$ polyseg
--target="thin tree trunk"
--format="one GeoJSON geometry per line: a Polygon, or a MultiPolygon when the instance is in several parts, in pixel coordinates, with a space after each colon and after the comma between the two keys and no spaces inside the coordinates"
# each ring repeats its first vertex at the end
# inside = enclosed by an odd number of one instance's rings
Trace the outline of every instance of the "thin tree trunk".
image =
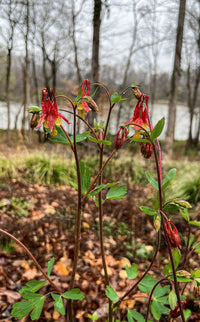
{"type": "Polygon", "coordinates": [[[7,112],[7,143],[10,144],[10,96],[9,89],[10,81],[11,63],[11,48],[8,48],[7,58],[7,62],[6,79],[6,86],[5,90],[6,94],[7,112]]]}
{"type": "Polygon", "coordinates": [[[72,0],[72,37],[74,48],[74,52],[75,64],[76,68],[77,80],[80,85],[81,81],[81,75],[79,63],[78,58],[78,53],[76,41],[75,30],[76,21],[74,20],[76,20],[76,16],[74,10],[74,0],[72,0]]]}
{"type": "Polygon", "coordinates": [[[181,70],[181,53],[182,51],[183,33],[185,16],[186,0],[180,0],[179,11],[178,22],[176,40],[175,54],[173,71],[171,79],[171,87],[169,103],[168,119],[168,123],[167,132],[165,143],[165,152],[170,156],[172,155],[174,139],[175,128],[176,116],[176,110],[177,94],[179,81],[181,70]]]}
{"type": "MultiPolygon", "coordinates": [[[[100,37],[101,18],[102,0],[94,0],[94,4],[93,23],[93,40],[92,53],[91,72],[91,78],[92,82],[99,82],[99,57],[100,37]]],[[[96,116],[96,112],[92,110],[89,114],[89,118],[88,120],[89,122],[93,127],[94,119],[96,116]]],[[[98,98],[98,91],[95,96],[95,99],[97,102],[98,98]]]]}

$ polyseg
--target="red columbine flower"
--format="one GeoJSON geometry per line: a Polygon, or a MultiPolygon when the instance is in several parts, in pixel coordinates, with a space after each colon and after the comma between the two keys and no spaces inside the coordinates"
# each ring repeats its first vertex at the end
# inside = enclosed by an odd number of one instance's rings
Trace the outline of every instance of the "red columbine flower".
{"type": "MultiPolygon", "coordinates": [[[[171,308],[169,315],[170,314],[171,317],[174,318],[175,318],[181,315],[179,305],[178,303],[173,311],[171,308]]],[[[182,300],[181,299],[182,308],[184,309],[186,305],[186,301],[182,300]]]]}
{"type": "Polygon", "coordinates": [[[126,139],[128,132],[127,128],[125,127],[120,127],[120,128],[117,133],[117,135],[115,139],[114,146],[115,144],[115,149],[117,149],[117,150],[121,148],[123,145],[126,139]]]}
{"type": "Polygon", "coordinates": [[[48,91],[45,87],[43,90],[42,88],[42,104],[41,102],[42,108],[42,113],[40,116],[40,118],[37,126],[36,129],[40,127],[43,124],[45,128],[49,128],[51,132],[51,135],[55,136],[57,133],[56,126],[60,126],[62,123],[62,119],[67,123],[69,124],[68,120],[60,113],[59,114],[57,104],[54,92],[52,88],[50,90],[52,94],[53,98],[52,102],[49,96],[48,91]]]}
{"type": "Polygon", "coordinates": [[[149,97],[147,95],[141,94],[139,98],[136,106],[134,112],[133,117],[124,124],[126,125],[130,125],[134,123],[134,127],[136,132],[135,134],[136,134],[135,138],[139,138],[140,136],[141,127],[145,128],[149,128],[148,113],[148,99],[149,97]],[[138,124],[139,126],[136,125],[138,124]]]}
{"type": "Polygon", "coordinates": [[[85,114],[89,112],[90,110],[89,108],[97,112],[98,111],[98,107],[95,102],[90,96],[89,80],[87,79],[83,81],[81,85],[82,93],[82,99],[81,97],[79,104],[78,102],[78,107],[79,115],[83,118],[85,114]]]}
{"type": "Polygon", "coordinates": [[[167,220],[165,223],[165,230],[167,235],[169,239],[169,241],[172,247],[175,248],[180,247],[181,245],[181,241],[179,236],[178,231],[176,227],[171,220],[167,220]]]}
{"type": "Polygon", "coordinates": [[[153,147],[151,143],[149,142],[141,142],[141,152],[144,157],[145,158],[147,159],[151,157],[153,151],[153,147]]]}

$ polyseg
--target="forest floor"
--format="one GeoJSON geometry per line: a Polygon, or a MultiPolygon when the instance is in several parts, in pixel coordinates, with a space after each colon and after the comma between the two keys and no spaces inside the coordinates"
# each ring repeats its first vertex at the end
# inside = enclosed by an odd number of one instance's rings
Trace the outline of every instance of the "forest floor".
{"type": "MultiPolygon", "coordinates": [[[[52,280],[64,291],[68,290],[71,276],[74,248],[74,236],[77,193],[71,186],[61,185],[57,186],[23,182],[20,177],[16,180],[8,180],[0,184],[0,227],[8,231],[26,245],[45,270],[48,262],[54,256],[55,262],[52,272],[52,280]]],[[[144,201],[149,199],[148,195],[152,193],[152,189],[148,184],[144,187],[134,184],[128,188],[127,198],[119,200],[106,201],[104,205],[104,217],[105,253],[110,283],[120,296],[130,289],[134,282],[129,280],[126,273],[125,266],[134,263],[138,264],[139,278],[149,264],[156,245],[156,235],[151,216],[144,215],[139,209],[139,205],[144,205],[144,201]]],[[[81,234],[81,246],[75,285],[86,295],[84,300],[74,302],[76,321],[90,321],[87,316],[96,311],[100,319],[97,321],[106,321],[107,301],[105,294],[105,282],[100,253],[100,245],[98,233],[98,209],[90,199],[85,204],[82,217],[81,234]]],[[[33,262],[20,246],[1,234],[0,243],[0,321],[19,321],[11,316],[12,305],[21,299],[21,295],[17,292],[31,279],[42,279],[42,274],[35,266],[33,262]]],[[[148,297],[137,288],[127,301],[121,303],[118,318],[122,321],[126,321],[126,313],[129,308],[137,310],[144,316],[148,297]]],[[[193,297],[193,288],[187,287],[185,293],[187,297],[187,307],[193,312],[187,322],[200,321],[199,299],[193,297]]],[[[162,239],[158,256],[149,273],[155,277],[160,277],[160,271],[168,261],[167,248],[162,239]]],[[[47,297],[44,309],[39,321],[66,321],[54,308],[52,301],[47,297]]],[[[189,263],[192,268],[199,266],[200,259],[199,254],[194,254],[189,263]]],[[[177,225],[180,232],[184,233],[186,226],[178,221],[177,225]]],[[[48,285],[43,287],[42,292],[47,293],[51,292],[52,288],[48,285]]],[[[10,156],[15,151],[11,148],[7,152],[10,156]]],[[[20,321],[31,321],[28,316],[20,321]]],[[[196,238],[200,242],[200,235],[197,231],[196,238]]],[[[163,316],[162,321],[166,321],[163,316]]]]}

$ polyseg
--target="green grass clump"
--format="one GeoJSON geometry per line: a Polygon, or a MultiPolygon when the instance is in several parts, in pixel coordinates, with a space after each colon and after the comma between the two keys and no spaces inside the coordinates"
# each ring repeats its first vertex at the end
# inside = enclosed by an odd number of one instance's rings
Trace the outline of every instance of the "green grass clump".
{"type": "Polygon", "coordinates": [[[196,177],[193,178],[193,179],[189,181],[184,185],[181,187],[181,191],[183,198],[184,199],[188,201],[193,204],[198,204],[196,203],[200,202],[200,176],[196,177]]]}
{"type": "Polygon", "coordinates": [[[69,159],[65,161],[53,155],[49,156],[43,155],[40,156],[34,155],[25,160],[24,179],[28,181],[41,183],[46,184],[67,184],[70,180],[74,180],[76,176],[74,165],[69,159]]]}

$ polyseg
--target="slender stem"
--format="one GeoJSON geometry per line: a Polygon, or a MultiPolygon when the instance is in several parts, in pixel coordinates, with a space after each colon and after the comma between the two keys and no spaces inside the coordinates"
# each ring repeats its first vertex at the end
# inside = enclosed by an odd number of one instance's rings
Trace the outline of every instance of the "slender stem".
{"type": "Polygon", "coordinates": [[[189,257],[195,250],[200,244],[200,243],[199,241],[187,255],[187,260],[189,257]]]}
{"type": "Polygon", "coordinates": [[[153,293],[155,289],[161,282],[166,281],[171,285],[173,286],[172,280],[171,282],[167,277],[163,277],[165,278],[160,279],[154,286],[151,291],[151,293],[150,293],[147,307],[147,311],[145,321],[146,322],[148,321],[148,317],[150,309],[150,305],[151,299],[153,295],[153,293]]]}
{"type": "Polygon", "coordinates": [[[74,152],[74,146],[68,134],[65,130],[61,124],[61,127],[63,131],[67,137],[68,141],[69,140],[72,151],[74,152]]]}
{"type": "Polygon", "coordinates": [[[75,248],[74,259],[72,275],[70,286],[72,289],[74,286],[76,272],[77,270],[78,258],[80,247],[81,227],[81,181],[80,167],[79,162],[77,149],[76,138],[76,111],[75,107],[73,107],[74,111],[74,134],[73,132],[74,138],[74,153],[76,165],[77,174],[78,194],[77,210],[76,227],[76,235],[75,248]]]}
{"type": "Polygon", "coordinates": [[[157,152],[155,146],[155,145],[153,142],[153,147],[156,165],[158,179],[159,195],[159,199],[161,218],[162,226],[164,231],[165,239],[166,240],[169,253],[171,262],[173,275],[174,279],[175,292],[176,292],[177,299],[179,306],[182,319],[183,322],[185,322],[184,313],[183,315],[183,310],[180,298],[179,289],[177,279],[175,266],[173,257],[171,247],[168,236],[167,235],[165,229],[164,217],[162,213],[163,206],[162,205],[162,181],[161,164],[160,166],[161,158],[161,150],[158,150],[159,156],[159,161],[158,158],[157,152]]]}
{"type": "Polygon", "coordinates": [[[188,229],[187,242],[185,251],[183,260],[182,265],[183,266],[181,266],[183,270],[184,268],[186,263],[188,252],[189,254],[189,247],[190,237],[191,229],[191,225],[189,225],[188,229]]]}
{"type": "MultiPolygon", "coordinates": [[[[86,125],[90,130],[91,132],[98,141],[98,138],[94,130],[86,120],[79,115],[77,113],[76,116],[77,117],[86,124],[86,125]]],[[[62,108],[61,108],[58,110],[66,112],[70,114],[73,114],[73,112],[67,110],[62,108]]]]}
{"type": "Polygon", "coordinates": [[[48,276],[42,268],[36,259],[25,245],[19,240],[14,236],[6,231],[2,229],[0,229],[0,233],[1,232],[6,235],[10,237],[11,238],[22,247],[33,261],[37,267],[41,272],[44,275],[45,279],[49,281],[49,282],[58,293],[62,293],[62,290],[57,287],[54,283],[48,276]]]}
{"type": "Polygon", "coordinates": [[[150,264],[149,265],[146,270],[139,279],[120,299],[115,303],[113,307],[114,307],[114,308],[119,306],[122,301],[129,295],[130,295],[137,286],[146,275],[151,268],[156,258],[160,245],[160,231],[159,231],[157,236],[158,236],[157,240],[156,249],[153,257],[150,264]]]}
{"type": "Polygon", "coordinates": [[[112,103],[109,92],[105,86],[101,83],[93,83],[89,85],[94,86],[98,86],[102,87],[105,91],[109,101],[110,107],[112,104],[112,103]]]}
{"type": "Polygon", "coordinates": [[[101,175],[104,169],[110,160],[116,152],[117,151],[116,149],[114,150],[113,151],[105,162],[104,165],[103,165],[94,179],[87,192],[82,199],[82,203],[83,202],[90,192],[91,192],[95,185],[98,179],[101,175]]]}

